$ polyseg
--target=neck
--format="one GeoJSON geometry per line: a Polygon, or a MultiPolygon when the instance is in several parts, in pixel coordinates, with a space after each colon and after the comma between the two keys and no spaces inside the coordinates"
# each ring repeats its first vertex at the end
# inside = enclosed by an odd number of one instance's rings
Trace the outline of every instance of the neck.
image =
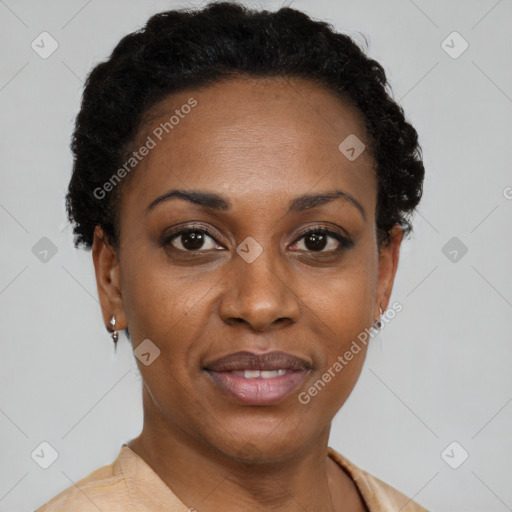
{"type": "Polygon", "coordinates": [[[365,511],[353,480],[327,455],[330,424],[316,439],[286,456],[269,458],[262,455],[257,448],[249,449],[249,442],[244,457],[234,458],[202,440],[195,439],[188,432],[144,407],[144,426],[140,435],[128,443],[129,447],[146,461],[164,482],[189,509],[204,512],[227,510],[231,512],[259,511],[302,512],[306,510],[319,510],[327,512],[365,511]]]}

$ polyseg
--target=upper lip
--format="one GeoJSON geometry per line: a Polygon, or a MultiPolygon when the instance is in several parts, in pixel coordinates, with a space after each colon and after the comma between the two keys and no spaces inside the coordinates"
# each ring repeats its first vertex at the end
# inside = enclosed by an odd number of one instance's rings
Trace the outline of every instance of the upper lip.
{"type": "Polygon", "coordinates": [[[287,353],[280,351],[274,351],[261,354],[257,354],[247,351],[240,351],[215,360],[205,365],[206,370],[217,371],[252,370],[269,371],[282,369],[297,370],[308,370],[312,366],[305,360],[287,353]]]}

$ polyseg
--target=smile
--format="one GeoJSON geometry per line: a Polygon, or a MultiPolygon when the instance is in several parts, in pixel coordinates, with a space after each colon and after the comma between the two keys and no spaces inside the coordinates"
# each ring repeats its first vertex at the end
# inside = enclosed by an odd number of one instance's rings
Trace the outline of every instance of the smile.
{"type": "Polygon", "coordinates": [[[216,389],[221,391],[240,404],[249,405],[270,405],[275,404],[283,400],[288,396],[301,384],[312,367],[310,361],[282,351],[276,351],[259,354],[247,351],[240,351],[220,358],[208,363],[203,367],[216,389]]]}

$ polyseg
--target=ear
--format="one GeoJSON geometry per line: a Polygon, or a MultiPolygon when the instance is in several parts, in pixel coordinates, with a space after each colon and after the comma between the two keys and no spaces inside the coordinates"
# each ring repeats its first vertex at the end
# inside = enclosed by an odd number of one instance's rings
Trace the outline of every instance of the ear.
{"type": "Polygon", "coordinates": [[[123,330],[127,326],[122,298],[119,275],[119,262],[116,251],[109,243],[105,234],[100,226],[96,226],[93,239],[92,254],[95,270],[98,293],[104,323],[107,329],[110,327],[110,320],[113,314],[116,318],[116,330],[123,330]]]}
{"type": "Polygon", "coordinates": [[[399,225],[395,225],[390,232],[390,239],[389,243],[380,249],[379,258],[379,273],[377,286],[375,318],[380,318],[379,305],[384,312],[388,306],[398,265],[400,248],[403,237],[403,230],[399,225]]]}

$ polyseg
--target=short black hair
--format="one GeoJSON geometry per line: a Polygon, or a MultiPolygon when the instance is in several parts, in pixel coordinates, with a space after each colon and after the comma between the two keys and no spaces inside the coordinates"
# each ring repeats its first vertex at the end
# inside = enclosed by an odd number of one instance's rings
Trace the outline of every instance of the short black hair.
{"type": "Polygon", "coordinates": [[[96,225],[101,226],[111,244],[118,247],[120,233],[118,213],[122,187],[118,186],[103,198],[93,192],[103,186],[126,161],[145,116],[151,108],[170,94],[213,84],[234,77],[292,77],[309,79],[323,86],[358,109],[365,123],[366,135],[374,159],[378,190],[376,220],[379,247],[389,242],[391,228],[399,223],[406,237],[413,230],[409,219],[422,196],[424,168],[416,130],[405,120],[403,109],[393,100],[384,69],[378,62],[366,56],[362,49],[348,36],[335,31],[330,23],[314,20],[300,10],[284,7],[274,12],[250,9],[237,3],[224,1],[209,4],[202,9],[170,10],[153,15],[143,28],[123,37],[107,60],[97,65],[87,77],[80,110],[77,117],[71,145],[74,158],[73,171],[66,199],[68,217],[73,226],[75,247],[91,248],[96,225]]]}

